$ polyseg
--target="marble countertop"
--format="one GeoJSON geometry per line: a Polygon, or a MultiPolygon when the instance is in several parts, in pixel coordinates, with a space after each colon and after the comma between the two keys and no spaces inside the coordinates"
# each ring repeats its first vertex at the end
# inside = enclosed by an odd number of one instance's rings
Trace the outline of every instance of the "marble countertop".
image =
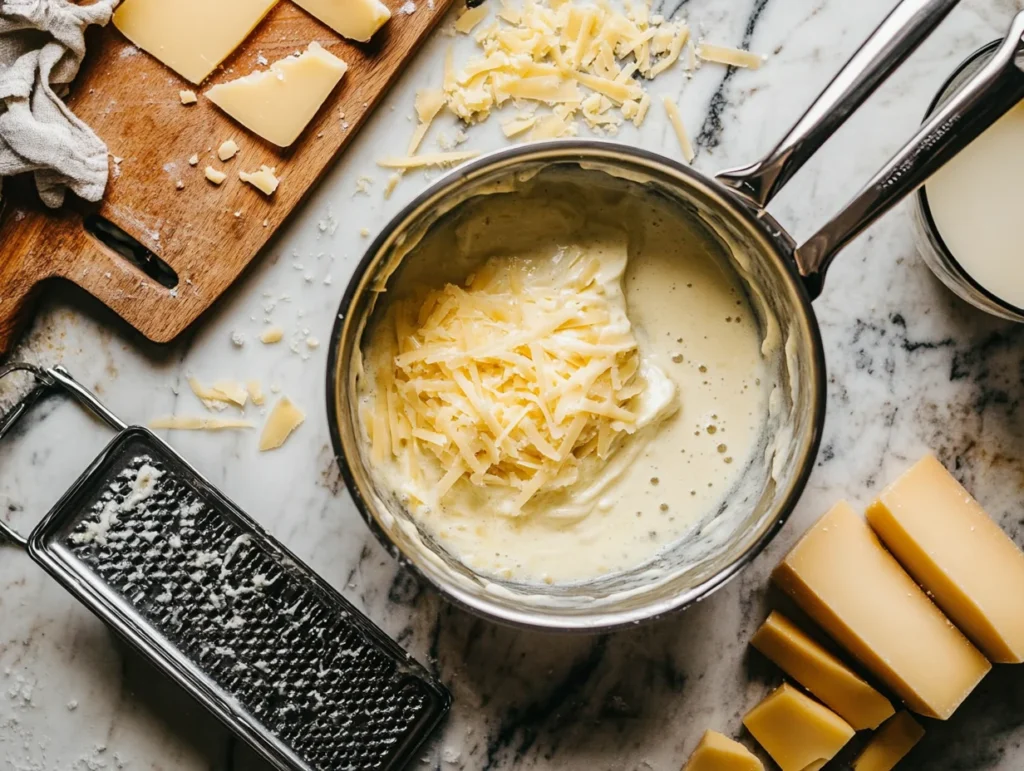
{"type": "MultiPolygon", "coordinates": [[[[827,422],[818,461],[795,515],[767,550],[737,579],[709,600],[657,625],[600,637],[542,635],[496,627],[452,607],[396,567],[359,518],[335,468],[323,412],[326,347],[307,348],[306,336],[326,341],[346,280],[368,241],[358,230],[376,231],[428,181],[428,174],[408,174],[389,201],[381,195],[386,177],[374,160],[408,141],[414,90],[439,82],[449,38],[437,33],[334,169],[257,263],[206,317],[172,346],[151,346],[79,291],[52,286],[18,356],[65,364],[130,422],[144,422],[159,414],[198,411],[184,378],[254,378],[280,386],[310,417],[280,452],[259,454],[252,433],[176,433],[171,441],[196,467],[442,678],[455,697],[452,713],[413,769],[676,770],[708,726],[738,735],[741,716],[779,681],[779,673],[747,652],[746,641],[768,611],[767,573],[809,524],[840,497],[859,504],[929,447],[935,450],[1019,542],[1024,544],[1024,328],[995,320],[961,303],[942,287],[916,255],[906,206],[894,211],[840,256],[816,305],[829,367],[827,422]],[[255,339],[267,316],[287,330],[286,344],[265,347],[255,339]],[[357,192],[356,179],[365,174],[375,178],[368,195],[357,192]]],[[[264,767],[205,714],[115,641],[103,626],[15,548],[0,549],[0,768],[22,771],[69,769],[256,769],[264,767]]],[[[734,72],[708,65],[687,81],[679,71],[656,80],[651,92],[678,98],[697,145],[696,167],[709,172],[758,157],[790,124],[891,6],[894,0],[685,0],[662,8],[698,23],[708,39],[771,54],[761,70],[734,72]]],[[[797,238],[809,235],[911,134],[936,89],[960,59],[1003,32],[1017,6],[1008,0],[963,2],[935,34],[790,184],[770,208],[797,238]]],[[[71,405],[54,400],[36,409],[26,428],[0,447],[0,515],[24,527],[38,519],[107,440],[107,433],[71,405]]],[[[999,667],[946,725],[934,724],[907,769],[1018,769],[1024,767],[1024,667],[999,667]]],[[[640,131],[625,130],[617,139],[674,155],[679,147],[660,108],[640,131]]],[[[504,143],[495,121],[470,130],[465,148],[486,150],[504,143]]],[[[459,128],[450,116],[439,121],[427,142],[459,128]]]]}

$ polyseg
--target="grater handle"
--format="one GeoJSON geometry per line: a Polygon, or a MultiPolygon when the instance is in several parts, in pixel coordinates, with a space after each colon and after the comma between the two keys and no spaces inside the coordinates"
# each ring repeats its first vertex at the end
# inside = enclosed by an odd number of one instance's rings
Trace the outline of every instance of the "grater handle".
{"type": "Polygon", "coordinates": [[[111,411],[88,389],[72,377],[70,373],[62,366],[58,365],[45,371],[46,375],[51,378],[54,384],[60,386],[72,396],[76,401],[102,420],[116,431],[123,431],[127,426],[118,416],[111,411]]]}
{"type": "MultiPolygon", "coordinates": [[[[44,368],[24,362],[13,362],[0,367],[0,380],[16,372],[25,372],[31,374],[35,380],[35,386],[8,411],[0,417],[0,440],[4,437],[27,411],[41,398],[49,392],[59,387],[68,393],[81,405],[115,430],[120,431],[128,427],[112,412],[88,389],[72,377],[68,371],[60,365],[50,368],[44,368]]],[[[0,518],[0,543],[6,540],[22,548],[27,548],[28,540],[0,518]]]]}

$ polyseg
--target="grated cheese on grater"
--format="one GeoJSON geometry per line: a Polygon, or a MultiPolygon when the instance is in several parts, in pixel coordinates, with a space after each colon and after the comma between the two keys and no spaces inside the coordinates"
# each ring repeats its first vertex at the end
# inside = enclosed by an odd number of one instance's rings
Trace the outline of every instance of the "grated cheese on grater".
{"type": "Polygon", "coordinates": [[[424,456],[433,456],[444,475],[416,488],[430,490],[435,500],[421,502],[435,507],[459,481],[498,492],[498,513],[513,517],[522,515],[525,506],[540,493],[569,487],[579,479],[581,461],[591,456],[605,462],[625,436],[638,428],[634,400],[644,389],[637,342],[628,323],[620,289],[613,292],[599,280],[601,260],[579,252],[564,256],[557,270],[544,270],[527,259],[492,258],[460,286],[452,284],[390,304],[379,331],[383,343],[376,349],[374,400],[365,405],[364,424],[368,431],[373,463],[396,459],[414,480],[423,478],[424,456]]]}

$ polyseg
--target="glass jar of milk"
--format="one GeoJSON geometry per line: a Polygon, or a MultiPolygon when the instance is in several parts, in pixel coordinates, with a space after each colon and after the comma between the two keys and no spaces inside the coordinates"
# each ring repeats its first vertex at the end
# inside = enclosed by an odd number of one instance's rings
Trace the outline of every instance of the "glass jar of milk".
{"type": "MultiPolygon", "coordinates": [[[[914,197],[914,217],[919,251],[933,272],[958,296],[979,308],[1002,318],[1024,323],[1024,102],[1020,102],[929,179],[914,197]]],[[[940,106],[989,60],[1001,41],[995,41],[971,55],[957,70],[940,91],[929,110],[929,115],[940,106]]]]}

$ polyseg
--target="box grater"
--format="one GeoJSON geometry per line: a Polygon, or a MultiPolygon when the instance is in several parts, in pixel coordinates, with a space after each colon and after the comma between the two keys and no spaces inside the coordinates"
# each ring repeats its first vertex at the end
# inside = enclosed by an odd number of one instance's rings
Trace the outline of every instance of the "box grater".
{"type": "Polygon", "coordinates": [[[175,681],[278,769],[309,771],[402,769],[450,708],[450,693],[393,641],[206,480],[167,444],[143,427],[128,427],[62,368],[43,369],[22,363],[0,368],[0,379],[14,371],[30,372],[36,385],[0,422],[1,439],[32,403],[49,391],[64,390],[117,431],[115,437],[26,539],[0,520],[0,536],[26,548],[31,557],[117,633],[175,681]]]}

